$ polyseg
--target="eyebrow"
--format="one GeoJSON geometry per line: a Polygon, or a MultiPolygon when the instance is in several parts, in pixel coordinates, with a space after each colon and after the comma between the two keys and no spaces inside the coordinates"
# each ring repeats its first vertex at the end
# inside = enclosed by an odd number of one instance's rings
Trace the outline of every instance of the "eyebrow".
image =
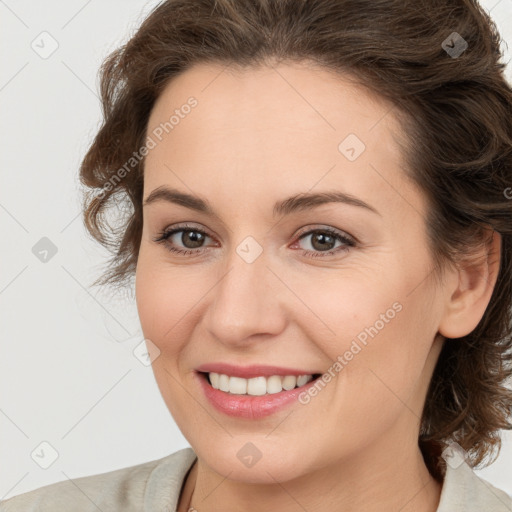
{"type": "MultiPolygon", "coordinates": [[[[283,215],[287,215],[294,212],[308,210],[329,203],[342,203],[363,208],[382,216],[376,209],[359,198],[343,192],[334,190],[314,193],[300,193],[289,197],[283,200],[276,202],[273,208],[273,216],[283,215]]],[[[183,206],[190,209],[216,217],[219,217],[207,201],[197,196],[182,192],[176,189],[161,186],[153,190],[143,202],[143,206],[149,205],[159,201],[163,201],[183,206]]]]}

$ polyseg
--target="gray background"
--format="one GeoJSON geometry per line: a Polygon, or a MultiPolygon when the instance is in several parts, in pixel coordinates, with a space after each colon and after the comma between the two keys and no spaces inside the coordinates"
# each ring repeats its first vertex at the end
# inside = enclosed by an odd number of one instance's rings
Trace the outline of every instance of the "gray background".
{"type": "MultiPolygon", "coordinates": [[[[130,37],[157,1],[93,0],[44,1],[0,0],[0,112],[1,163],[0,216],[3,249],[0,270],[0,393],[0,500],[61,480],[100,473],[160,458],[188,445],[165,406],[149,366],[145,366],[133,353],[143,339],[133,297],[115,297],[88,286],[99,272],[107,253],[87,237],[81,221],[77,169],[101,119],[96,74],[104,57],[130,37]],[[49,250],[46,263],[37,258],[32,249],[49,250]],[[54,256],[43,237],[47,237],[56,248],[54,256]],[[49,56],[45,54],[58,44],[57,49],[49,56]]],[[[512,436],[507,431],[500,458],[490,467],[477,473],[512,494],[512,436]]],[[[506,41],[512,47],[512,0],[486,0],[481,3],[490,11],[506,41]]],[[[507,68],[507,77],[512,83],[512,63],[507,68]]]]}

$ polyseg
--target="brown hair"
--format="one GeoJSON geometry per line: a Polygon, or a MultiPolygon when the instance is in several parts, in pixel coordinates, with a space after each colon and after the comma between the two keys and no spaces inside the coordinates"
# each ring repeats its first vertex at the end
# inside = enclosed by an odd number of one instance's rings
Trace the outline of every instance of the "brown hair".
{"type": "Polygon", "coordinates": [[[101,67],[101,93],[104,121],[82,163],[80,176],[84,189],[84,221],[90,234],[113,253],[106,272],[94,284],[124,285],[135,272],[142,229],[143,159],[136,152],[146,144],[147,121],[156,99],[171,79],[197,63],[219,63],[238,67],[257,66],[274,60],[311,62],[354,79],[369,90],[390,101],[406,135],[402,147],[409,175],[429,199],[427,229],[437,278],[442,277],[444,266],[466,260],[484,242],[488,229],[497,231],[502,239],[500,269],[490,302],[478,326],[469,335],[445,342],[434,372],[423,412],[419,442],[430,471],[439,479],[445,467],[440,451],[452,439],[468,452],[468,461],[476,468],[501,444],[499,429],[511,429],[512,391],[505,386],[512,372],[512,89],[504,77],[499,33],[494,23],[475,0],[265,0],[166,0],[156,7],[127,43],[109,55],[101,67]],[[115,226],[106,217],[116,204],[123,209],[115,226]]]}

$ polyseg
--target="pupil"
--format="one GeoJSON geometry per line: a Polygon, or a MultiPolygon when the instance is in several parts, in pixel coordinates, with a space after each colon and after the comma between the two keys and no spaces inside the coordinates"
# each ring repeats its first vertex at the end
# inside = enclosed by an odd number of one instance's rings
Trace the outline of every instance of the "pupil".
{"type": "Polygon", "coordinates": [[[183,233],[182,238],[182,242],[183,242],[185,246],[189,246],[185,242],[185,237],[188,237],[188,241],[192,244],[191,248],[195,248],[200,247],[202,241],[203,235],[200,233],[193,231],[187,231],[183,233]]]}
{"type": "MultiPolygon", "coordinates": [[[[333,240],[333,239],[332,235],[320,233],[313,237],[313,242],[312,244],[315,248],[319,250],[326,249],[325,244],[330,245],[328,244],[332,244],[333,240]],[[320,246],[319,247],[315,247],[316,246],[318,241],[320,242],[320,246]]],[[[326,248],[330,250],[330,247],[326,248]]]]}

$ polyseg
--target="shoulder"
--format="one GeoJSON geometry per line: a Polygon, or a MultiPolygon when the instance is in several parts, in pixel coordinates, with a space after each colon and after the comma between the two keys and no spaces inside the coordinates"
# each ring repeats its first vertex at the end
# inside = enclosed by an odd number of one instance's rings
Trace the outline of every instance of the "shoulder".
{"type": "Polygon", "coordinates": [[[512,497],[502,490],[494,486],[482,477],[478,476],[470,466],[465,462],[450,466],[451,465],[447,463],[446,470],[440,502],[437,512],[452,512],[455,510],[463,512],[512,512],[512,497]]]}
{"type": "Polygon", "coordinates": [[[185,475],[197,457],[191,448],[185,448],[160,459],[104,473],[71,479],[51,484],[0,502],[0,512],[62,512],[66,511],[81,512],[104,510],[109,512],[150,510],[154,509],[165,510],[165,506],[173,506],[172,501],[177,500],[185,475]]]}

